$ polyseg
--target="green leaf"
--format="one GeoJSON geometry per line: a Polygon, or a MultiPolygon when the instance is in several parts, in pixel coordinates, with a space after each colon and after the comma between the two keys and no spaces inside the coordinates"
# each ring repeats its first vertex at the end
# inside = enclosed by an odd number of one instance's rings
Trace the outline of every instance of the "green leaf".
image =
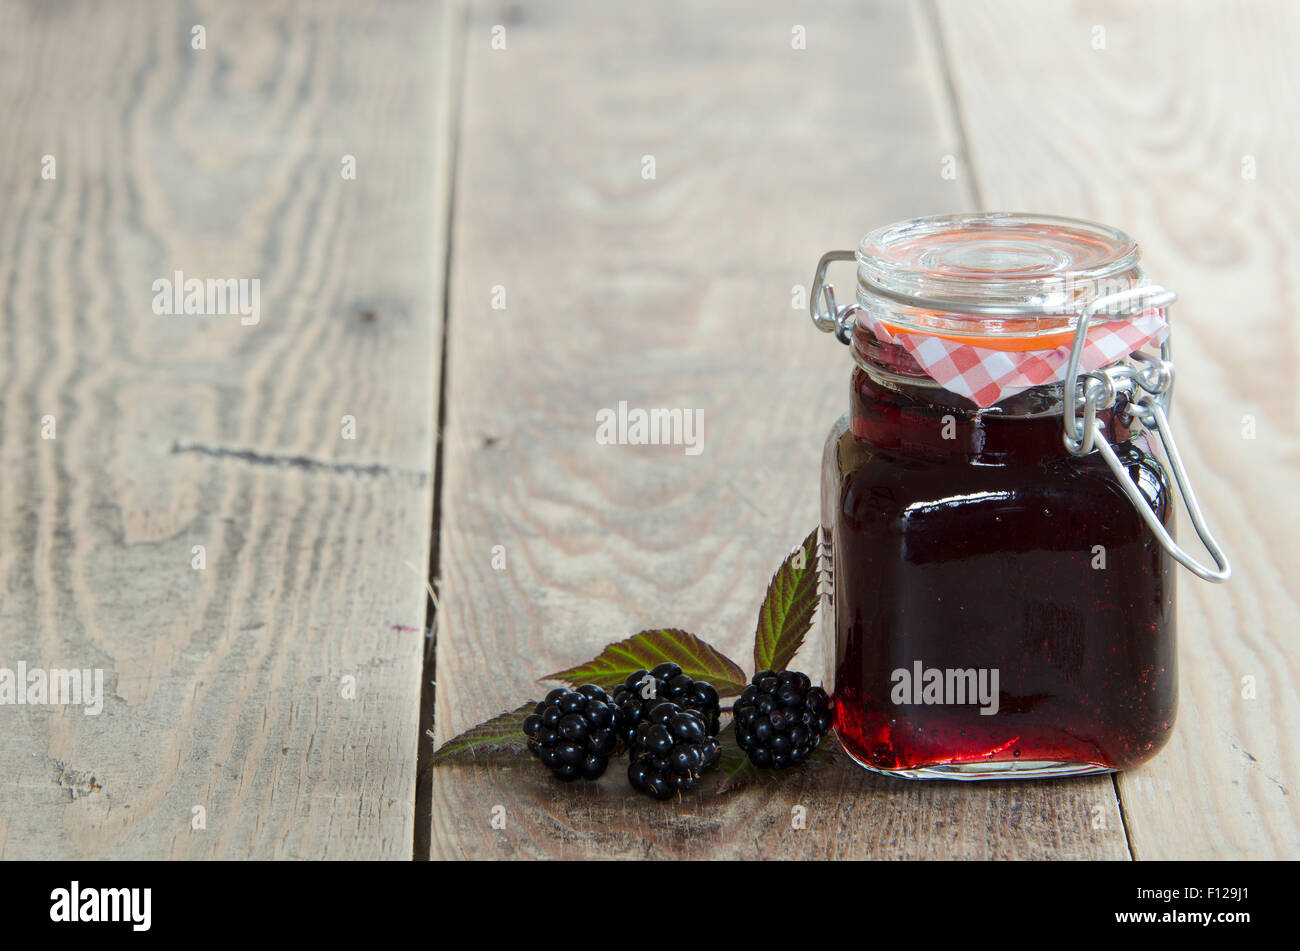
{"type": "Polygon", "coordinates": [[[817,528],[804,539],[801,546],[789,555],[772,578],[759,613],[756,629],[754,651],[755,671],[786,669],[800,648],[809,630],[818,601],[817,581],[818,575],[817,528]]]}
{"type": "Polygon", "coordinates": [[[716,792],[724,793],[758,781],[762,778],[758,769],[752,764],[747,755],[736,743],[733,736],[725,736],[731,729],[730,725],[720,732],[718,738],[722,745],[722,753],[718,767],[720,774],[716,792]]]}
{"type": "Polygon", "coordinates": [[[542,680],[556,680],[573,684],[591,683],[607,689],[619,686],[632,674],[641,669],[652,669],[660,663],[673,662],[680,666],[686,675],[712,684],[721,696],[737,695],[743,690],[749,681],[743,669],[712,646],[690,633],[672,628],[643,631],[624,640],[607,646],[598,657],[584,664],[545,676],[542,680]]]}
{"type": "Polygon", "coordinates": [[[538,702],[534,700],[526,703],[514,710],[497,716],[473,727],[443,744],[431,757],[430,764],[435,765],[446,762],[471,760],[481,754],[506,752],[521,753],[527,749],[525,737],[522,732],[522,724],[525,717],[533,712],[538,702]]]}
{"type": "Polygon", "coordinates": [[[817,749],[803,766],[781,770],[761,769],[753,765],[746,754],[736,743],[733,736],[723,736],[733,729],[730,724],[718,734],[724,748],[719,764],[720,777],[716,792],[722,794],[755,783],[764,784],[799,775],[805,770],[833,765],[841,758],[842,749],[833,731],[828,732],[817,749]]]}

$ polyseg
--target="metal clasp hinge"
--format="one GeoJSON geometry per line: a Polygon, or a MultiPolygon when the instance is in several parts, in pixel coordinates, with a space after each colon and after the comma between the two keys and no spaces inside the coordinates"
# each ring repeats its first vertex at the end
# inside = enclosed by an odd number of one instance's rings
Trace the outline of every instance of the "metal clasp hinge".
{"type": "Polygon", "coordinates": [[[1094,298],[1084,309],[1078,322],[1065,378],[1064,443],[1070,453],[1081,456],[1097,448],[1124,492],[1164,549],[1177,561],[1199,577],[1210,582],[1227,582],[1231,573],[1229,562],[1205,523],[1170,428],[1167,413],[1175,377],[1168,337],[1162,345],[1160,359],[1136,353],[1130,358],[1140,365],[1124,364],[1080,375],[1079,365],[1089,323],[1099,312],[1130,313],[1171,305],[1177,294],[1155,284],[1094,298]],[[1200,540],[1215,562],[1216,569],[1203,565],[1181,548],[1167,531],[1102,432],[1096,411],[1114,406],[1121,393],[1129,402],[1123,411],[1147,428],[1154,426],[1159,435],[1184,504],[1200,540]],[[1082,382],[1083,394],[1077,393],[1082,382]]]}
{"type": "Polygon", "coordinates": [[[825,280],[828,267],[831,263],[842,261],[852,261],[856,259],[855,251],[829,251],[822,256],[818,263],[809,297],[809,311],[814,325],[823,332],[834,333],[842,344],[850,344],[849,336],[853,328],[855,314],[861,309],[856,303],[837,308],[833,286],[825,280]],[[826,306],[824,311],[818,308],[823,300],[826,306]]]}

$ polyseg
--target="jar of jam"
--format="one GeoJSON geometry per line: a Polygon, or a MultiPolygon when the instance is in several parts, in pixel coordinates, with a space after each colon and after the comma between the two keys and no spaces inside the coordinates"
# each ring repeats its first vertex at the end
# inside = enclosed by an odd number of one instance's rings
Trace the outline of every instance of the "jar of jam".
{"type": "Polygon", "coordinates": [[[1226,581],[1230,566],[1204,524],[1169,429],[1167,416],[1173,381],[1167,315],[1175,294],[1145,279],[1136,243],[1116,229],[1083,221],[1040,215],[982,213],[914,219],[870,232],[854,252],[830,252],[820,261],[810,297],[813,322],[848,345],[854,362],[847,413],[834,426],[825,447],[822,484],[823,634],[833,649],[835,728],[845,751],[869,770],[911,778],[975,779],[1083,774],[1130,768],[1152,757],[1168,739],[1176,714],[1175,562],[1207,580],[1226,581]],[[1200,564],[1173,541],[1177,488],[1215,567],[1200,564]],[[829,263],[856,260],[857,300],[839,307],[826,275],[829,263]],[[1164,462],[1152,452],[1155,440],[1163,444],[1164,462]]]}

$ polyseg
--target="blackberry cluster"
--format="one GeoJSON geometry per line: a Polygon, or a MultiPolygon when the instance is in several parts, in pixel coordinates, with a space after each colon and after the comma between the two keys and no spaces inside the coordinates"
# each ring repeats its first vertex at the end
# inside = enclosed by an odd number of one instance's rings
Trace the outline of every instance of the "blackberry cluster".
{"type": "Polygon", "coordinates": [[[803,763],[819,745],[831,722],[828,697],[822,687],[813,687],[807,675],[794,671],[773,672],[766,670],[756,674],[733,708],[737,741],[754,765],[763,768],[782,768],[803,763]]]}
{"type": "Polygon", "coordinates": [[[528,740],[528,747],[559,779],[567,781],[579,778],[596,779],[605,772],[611,755],[618,745],[621,732],[621,715],[603,689],[587,683],[574,690],[559,688],[551,691],[524,720],[523,731],[528,740]]]}
{"type": "Polygon", "coordinates": [[[706,719],[701,713],[671,701],[659,701],[644,712],[642,721],[635,727],[627,778],[635,790],[662,800],[694,788],[702,771],[715,765],[721,756],[721,746],[708,732],[706,719]]]}
{"type": "Polygon", "coordinates": [[[634,743],[637,726],[644,721],[649,710],[660,702],[670,701],[687,710],[696,712],[703,718],[707,735],[716,736],[719,730],[720,702],[716,689],[709,683],[695,680],[684,674],[678,665],[667,661],[650,671],[639,670],[628,677],[623,685],[614,690],[613,702],[622,715],[623,739],[630,745],[634,743]]]}

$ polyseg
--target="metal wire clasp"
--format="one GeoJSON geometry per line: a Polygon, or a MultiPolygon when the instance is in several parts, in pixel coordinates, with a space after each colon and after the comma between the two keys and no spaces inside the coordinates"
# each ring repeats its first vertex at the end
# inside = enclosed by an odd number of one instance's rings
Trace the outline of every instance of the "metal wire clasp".
{"type": "Polygon", "coordinates": [[[1159,285],[1147,285],[1095,298],[1087,304],[1078,321],[1065,376],[1063,438],[1068,451],[1076,456],[1098,450],[1130,501],[1168,554],[1203,580],[1224,582],[1231,576],[1230,564],[1206,525],[1170,428],[1167,414],[1175,377],[1168,337],[1161,347],[1160,359],[1136,353],[1129,358],[1134,362],[1080,375],[1079,366],[1089,324],[1098,313],[1134,313],[1171,304],[1178,295],[1159,285]],[[1217,568],[1205,567],[1180,547],[1167,531],[1102,432],[1102,427],[1096,417],[1097,411],[1113,406],[1122,393],[1128,401],[1125,412],[1139,423],[1158,432],[1185,507],[1202,544],[1213,559],[1217,568]]]}
{"type": "Polygon", "coordinates": [[[856,303],[837,308],[833,286],[825,280],[828,266],[832,263],[840,261],[852,261],[856,259],[855,251],[828,251],[819,260],[809,298],[809,311],[814,325],[823,332],[834,333],[842,344],[850,344],[849,336],[853,328],[855,314],[861,309],[856,303]],[[820,310],[819,305],[824,299],[826,310],[820,310]]]}

